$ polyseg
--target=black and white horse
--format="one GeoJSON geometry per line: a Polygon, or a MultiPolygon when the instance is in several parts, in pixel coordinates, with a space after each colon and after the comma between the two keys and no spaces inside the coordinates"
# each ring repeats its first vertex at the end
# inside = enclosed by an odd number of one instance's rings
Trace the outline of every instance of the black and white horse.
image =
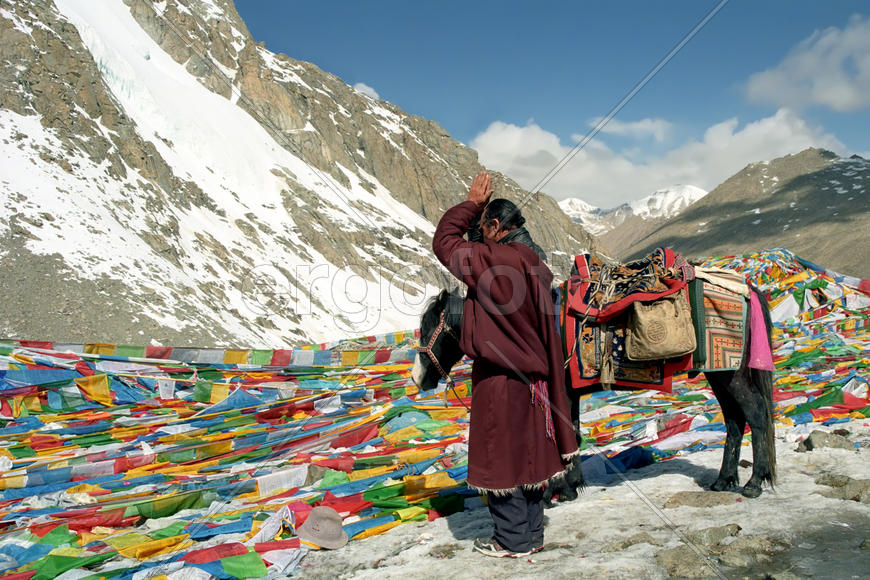
{"type": "MultiPolygon", "coordinates": [[[[764,482],[774,485],[776,477],[772,392],[773,372],[749,368],[746,364],[750,342],[747,335],[744,340],[743,364],[736,370],[706,371],[705,375],[721,407],[726,427],[726,440],[721,467],[717,478],[709,488],[715,491],[740,491],[744,496],[752,498],[760,496],[764,482]],[[745,427],[748,423],[752,433],[753,473],[741,491],[738,475],[739,455],[745,427]]],[[[450,369],[464,356],[459,345],[463,299],[457,292],[443,291],[431,300],[422,315],[420,325],[421,337],[412,375],[415,384],[422,390],[434,389],[440,379],[448,379],[450,369]]],[[[567,375],[568,397],[572,402],[572,419],[577,426],[578,414],[578,399],[582,390],[572,388],[567,375]]],[[[766,300],[756,289],[752,288],[760,300],[766,327],[770,336],[771,321],[766,300]]],[[[578,460],[569,472],[568,480],[582,486],[578,460]]],[[[572,488],[561,496],[576,497],[576,493],[572,488]]],[[[747,321],[744,328],[749,329],[751,324],[747,321]]],[[[590,389],[584,388],[582,393],[588,393],[590,389]]]]}

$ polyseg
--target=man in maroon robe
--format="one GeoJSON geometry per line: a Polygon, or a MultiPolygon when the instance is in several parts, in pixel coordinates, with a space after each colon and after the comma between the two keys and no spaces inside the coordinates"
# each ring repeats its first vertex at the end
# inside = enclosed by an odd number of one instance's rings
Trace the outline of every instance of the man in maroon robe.
{"type": "Polygon", "coordinates": [[[498,199],[489,202],[492,193],[491,180],[487,171],[480,171],[473,180],[467,200],[448,210],[439,222],[433,240],[433,251],[441,263],[467,286],[460,345],[465,354],[474,359],[472,370],[472,401],[469,438],[468,485],[487,493],[490,512],[494,523],[494,538],[475,540],[475,549],[490,556],[521,556],[540,549],[543,543],[543,488],[551,478],[562,475],[571,458],[579,453],[565,390],[564,360],[556,328],[550,289],[553,276],[523,225],[525,220],[513,202],[498,199]],[[483,241],[467,241],[463,235],[479,219],[483,241]]]}

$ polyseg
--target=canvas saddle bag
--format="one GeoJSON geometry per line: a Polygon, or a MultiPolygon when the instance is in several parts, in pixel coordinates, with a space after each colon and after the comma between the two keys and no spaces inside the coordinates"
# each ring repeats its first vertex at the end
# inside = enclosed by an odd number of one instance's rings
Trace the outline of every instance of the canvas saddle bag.
{"type": "Polygon", "coordinates": [[[692,322],[690,307],[685,293],[681,290],[651,302],[634,302],[628,314],[625,341],[626,355],[630,360],[644,361],[679,357],[695,351],[697,344],[695,332],[692,322]]]}

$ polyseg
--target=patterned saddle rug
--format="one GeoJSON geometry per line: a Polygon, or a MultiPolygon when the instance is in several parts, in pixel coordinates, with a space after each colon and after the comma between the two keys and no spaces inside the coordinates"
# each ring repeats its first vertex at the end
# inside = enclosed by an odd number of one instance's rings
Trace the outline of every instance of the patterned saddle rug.
{"type": "MultiPolygon", "coordinates": [[[[744,332],[748,311],[747,302],[743,296],[699,279],[688,282],[684,278],[692,278],[692,272],[678,268],[679,257],[668,248],[661,248],[645,259],[625,266],[629,271],[616,272],[618,289],[598,304],[600,290],[590,282],[580,287],[577,279],[569,279],[560,286],[556,299],[559,329],[572,387],[577,388],[603,383],[627,387],[671,391],[673,375],[692,370],[722,370],[738,368],[742,360],[744,332]],[[649,300],[677,291],[686,292],[690,302],[698,347],[695,352],[678,358],[649,361],[629,361],[625,353],[626,306],[637,300],[649,300]],[[576,304],[584,308],[589,301],[595,302],[587,308],[596,318],[577,313],[576,304]],[[644,272],[640,277],[628,276],[633,271],[644,272]],[[660,273],[681,278],[662,277],[660,273]]],[[[594,260],[585,255],[574,260],[580,274],[588,263],[595,269],[594,260]]]]}

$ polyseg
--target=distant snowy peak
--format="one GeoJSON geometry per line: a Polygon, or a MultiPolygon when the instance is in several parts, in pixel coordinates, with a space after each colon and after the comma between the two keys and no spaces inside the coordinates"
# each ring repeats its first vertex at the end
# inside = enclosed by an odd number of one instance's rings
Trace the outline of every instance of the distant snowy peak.
{"type": "Polygon", "coordinates": [[[668,219],[677,215],[684,209],[706,195],[707,191],[693,185],[676,185],[671,187],[658,190],[643,198],[606,210],[601,209],[577,198],[569,198],[559,202],[561,209],[574,221],[582,225],[586,230],[595,235],[600,235],[622,224],[627,218],[633,215],[645,220],[660,219],[668,219]]]}
{"type": "Polygon", "coordinates": [[[585,201],[578,198],[569,198],[559,202],[559,205],[562,209],[569,217],[580,216],[590,213],[601,212],[601,209],[594,206],[585,201]]]}
{"type": "Polygon", "coordinates": [[[657,190],[653,194],[629,203],[633,214],[643,219],[670,218],[675,216],[687,207],[706,195],[707,191],[692,185],[677,185],[669,188],[657,190]]]}
{"type": "Polygon", "coordinates": [[[578,198],[569,198],[558,202],[559,205],[563,212],[575,222],[581,225],[585,230],[594,235],[598,235],[609,229],[601,224],[603,210],[584,201],[578,198]]]}

